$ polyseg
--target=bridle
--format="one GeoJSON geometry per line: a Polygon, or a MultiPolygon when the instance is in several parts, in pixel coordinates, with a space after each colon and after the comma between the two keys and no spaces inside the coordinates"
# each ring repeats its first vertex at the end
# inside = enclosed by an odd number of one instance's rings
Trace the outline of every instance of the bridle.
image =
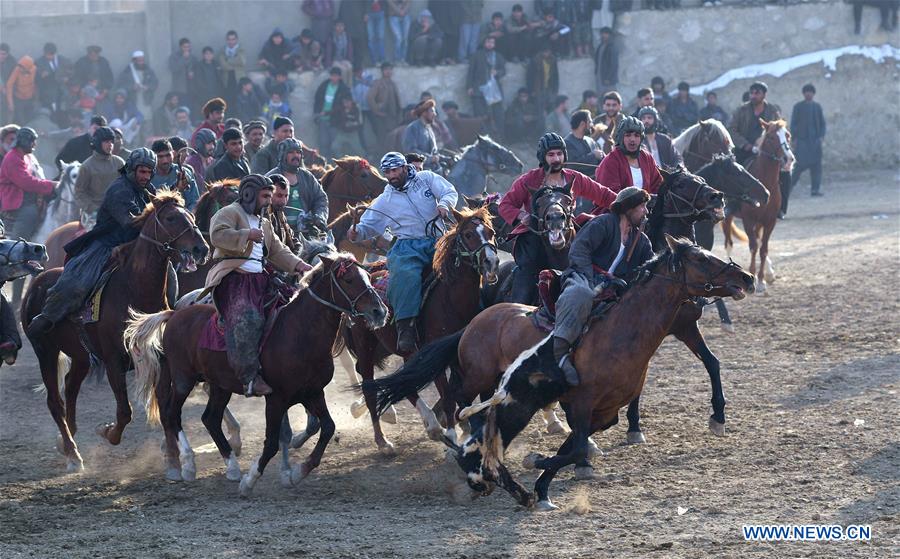
{"type": "Polygon", "coordinates": [[[696,283],[688,282],[686,275],[687,271],[685,266],[679,262],[680,258],[676,258],[675,254],[671,253],[669,266],[671,271],[674,273],[679,265],[682,271],[680,280],[664,274],[654,274],[654,272],[645,272],[648,280],[655,275],[655,276],[668,281],[681,284],[683,291],[692,288],[699,288],[708,293],[718,288],[724,288],[728,286],[714,283],[715,279],[728,270],[733,269],[743,270],[741,266],[734,262],[731,258],[726,262],[714,273],[708,274],[703,283],[696,283]]]}
{"type": "Polygon", "coordinates": [[[768,130],[762,135],[763,139],[758,150],[758,154],[765,156],[771,160],[780,162],[785,160],[789,152],[791,151],[789,146],[779,138],[778,140],[779,146],[783,153],[780,155],[776,153],[765,151],[762,148],[765,143],[768,136],[768,130]]]}
{"type": "Polygon", "coordinates": [[[354,260],[346,259],[336,263],[329,269],[327,273],[317,278],[314,284],[309,286],[306,290],[313,299],[319,303],[329,308],[348,315],[352,318],[356,318],[365,315],[357,310],[357,304],[361,298],[368,294],[378,298],[377,292],[370,284],[355,297],[351,297],[341,285],[338,280],[353,267],[357,267],[368,273],[363,266],[354,260]],[[349,308],[344,308],[317,295],[313,288],[326,277],[330,279],[330,284],[331,298],[335,300],[335,288],[342,295],[345,301],[349,304],[349,308]]]}
{"type": "MultiPolygon", "coordinates": [[[[669,203],[674,207],[675,213],[663,213],[663,218],[694,218],[700,216],[703,212],[696,209],[696,202],[700,194],[703,189],[703,185],[698,185],[694,192],[693,197],[689,200],[685,197],[673,192],[671,187],[666,189],[664,201],[664,206],[669,203]]],[[[681,177],[677,177],[675,181],[680,180],[681,177]]]]}
{"type": "MultiPolygon", "coordinates": [[[[361,182],[366,192],[361,196],[363,197],[329,192],[328,197],[337,199],[356,202],[363,201],[370,201],[377,197],[381,193],[373,191],[365,181],[363,177],[357,177],[351,172],[338,165],[330,172],[335,172],[339,169],[351,177],[353,184],[361,182]]],[[[367,170],[365,172],[372,173],[371,167],[365,159],[359,162],[359,166],[367,170]]]]}
{"type": "MultiPolygon", "coordinates": [[[[471,250],[466,247],[462,239],[462,235],[457,232],[454,245],[455,264],[458,268],[463,258],[470,259],[469,263],[476,272],[479,272],[485,257],[485,251],[489,248],[493,248],[496,253],[497,248],[495,244],[489,241],[485,241],[479,245],[476,249],[471,250]]],[[[473,218],[471,223],[480,224],[484,224],[479,218],[473,218]]]]}
{"type": "Polygon", "coordinates": [[[171,245],[187,233],[193,230],[202,237],[202,235],[195,223],[193,217],[189,212],[185,212],[189,216],[189,223],[187,227],[176,235],[172,235],[161,222],[159,218],[159,214],[163,208],[153,211],[154,223],[154,237],[151,237],[141,232],[139,237],[157,247],[161,254],[165,255],[177,250],[171,245]],[[158,229],[161,229],[169,238],[165,241],[161,242],[156,239],[158,229]]]}
{"type": "Polygon", "coordinates": [[[542,186],[533,196],[532,211],[531,215],[538,228],[528,227],[529,231],[540,236],[551,231],[545,228],[546,222],[546,216],[554,206],[558,206],[565,217],[565,229],[572,229],[572,198],[567,189],[562,187],[542,186]],[[553,197],[543,211],[541,216],[538,212],[539,201],[546,196],[552,196],[555,194],[559,195],[558,199],[553,197]]]}

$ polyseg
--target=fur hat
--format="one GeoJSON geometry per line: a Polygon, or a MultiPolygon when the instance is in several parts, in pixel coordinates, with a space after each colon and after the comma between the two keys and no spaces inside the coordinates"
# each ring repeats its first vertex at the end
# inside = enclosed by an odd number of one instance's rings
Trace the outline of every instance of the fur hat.
{"type": "Polygon", "coordinates": [[[208,101],[203,105],[202,110],[204,117],[208,117],[212,112],[221,111],[225,111],[227,108],[227,104],[223,98],[217,97],[208,101]]]}
{"type": "Polygon", "coordinates": [[[631,186],[623,189],[618,193],[615,200],[610,207],[610,211],[615,214],[620,215],[650,200],[650,195],[644,190],[638,187],[631,186]]]}
{"type": "Polygon", "coordinates": [[[420,103],[413,109],[413,113],[416,118],[420,117],[423,114],[430,109],[436,106],[434,99],[429,99],[420,103]]]}

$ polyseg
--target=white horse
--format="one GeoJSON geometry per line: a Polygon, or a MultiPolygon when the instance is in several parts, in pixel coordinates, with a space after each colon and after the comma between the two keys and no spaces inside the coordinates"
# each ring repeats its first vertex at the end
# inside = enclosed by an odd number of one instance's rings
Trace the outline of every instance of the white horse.
{"type": "Polygon", "coordinates": [[[74,194],[76,181],[82,164],[76,161],[71,163],[62,162],[62,171],[59,182],[55,190],[56,197],[48,203],[45,219],[36,233],[31,240],[37,243],[44,243],[53,231],[62,225],[79,219],[80,215],[74,194]]]}

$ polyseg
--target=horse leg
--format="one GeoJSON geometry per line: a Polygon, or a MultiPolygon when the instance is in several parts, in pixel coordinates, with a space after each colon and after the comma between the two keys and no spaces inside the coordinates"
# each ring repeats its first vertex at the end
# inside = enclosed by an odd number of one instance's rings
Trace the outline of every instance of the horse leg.
{"type": "Polygon", "coordinates": [[[452,443],[457,444],[457,436],[455,427],[456,423],[455,413],[456,411],[454,400],[450,395],[450,389],[446,374],[441,373],[435,380],[435,386],[440,396],[439,401],[435,405],[440,404],[439,411],[442,411],[445,418],[446,428],[444,434],[452,443]]]}
{"type": "Polygon", "coordinates": [[[265,413],[266,423],[266,430],[264,446],[261,454],[251,465],[247,473],[242,477],[239,487],[239,492],[242,497],[249,497],[256,483],[261,476],[267,464],[278,451],[282,426],[287,410],[287,405],[269,394],[266,398],[266,409],[265,413]]]}
{"type": "Polygon", "coordinates": [[[720,326],[726,333],[734,334],[735,330],[730,317],[725,301],[721,299],[717,299],[715,302],[716,307],[720,321],[720,326]]]}
{"type": "Polygon", "coordinates": [[[768,243],[774,228],[774,223],[761,225],[762,231],[760,249],[760,261],[765,280],[769,283],[774,283],[776,279],[776,275],[771,260],[768,256],[768,243]]]}
{"type": "Polygon", "coordinates": [[[627,444],[642,444],[646,442],[645,436],[642,432],[640,425],[640,411],[639,406],[640,394],[629,403],[627,412],[628,426],[626,437],[627,444]]]}
{"type": "Polygon", "coordinates": [[[694,321],[693,325],[680,328],[674,335],[686,345],[703,363],[710,378],[712,393],[711,404],[714,412],[709,419],[709,428],[715,436],[725,436],[725,399],[720,376],[720,362],[716,355],[712,353],[705,341],[697,323],[694,321]]]}
{"type": "Polygon", "coordinates": [[[123,356],[117,352],[109,359],[104,359],[107,370],[107,378],[115,396],[117,407],[115,423],[108,423],[99,427],[97,431],[99,435],[103,437],[112,445],[118,445],[121,441],[122,434],[126,426],[132,420],[132,409],[128,397],[125,372],[127,360],[127,356],[123,356]]]}
{"type": "MultiPolygon", "coordinates": [[[[373,428],[375,442],[379,452],[386,456],[392,456],[396,454],[394,445],[383,434],[380,423],[380,419],[377,413],[376,394],[372,389],[363,391],[363,397],[370,416],[373,428]]],[[[365,380],[370,380],[374,378],[374,355],[375,348],[368,344],[356,354],[360,357],[355,366],[356,372],[365,380]]]]}
{"type": "Polygon", "coordinates": [[[165,479],[169,481],[182,481],[177,434],[177,430],[174,426],[180,423],[181,407],[175,405],[172,378],[169,359],[163,359],[160,364],[160,375],[155,388],[156,397],[159,408],[160,418],[164,432],[164,439],[162,447],[165,460],[165,479]]]}
{"type": "Polygon", "coordinates": [[[307,410],[306,412],[307,422],[305,429],[299,434],[291,439],[290,444],[290,448],[299,448],[319,431],[320,425],[318,418],[307,410]]]}
{"type": "Polygon", "coordinates": [[[731,229],[734,218],[733,216],[727,216],[722,223],[725,251],[730,259],[733,249],[733,242],[731,229]]]}
{"type": "Polygon", "coordinates": [[[183,377],[171,383],[172,391],[170,398],[169,433],[167,433],[167,443],[169,450],[175,451],[169,457],[169,467],[167,471],[167,479],[194,481],[196,477],[196,468],[193,451],[183,429],[182,422],[182,409],[194,386],[193,382],[187,382],[183,377]],[[175,448],[170,447],[174,441],[175,448]],[[171,471],[172,467],[176,471],[171,471]]]}
{"type": "MultiPolygon", "coordinates": [[[[229,434],[228,443],[231,449],[231,453],[236,457],[240,456],[242,448],[242,441],[240,435],[241,425],[227,407],[224,409],[223,420],[229,434]]],[[[209,397],[211,389],[210,383],[203,383],[203,389],[209,397]]],[[[230,401],[230,392],[228,399],[230,401]]]]}
{"type": "Polygon", "coordinates": [[[39,361],[42,379],[47,392],[47,405],[51,415],[60,432],[57,442],[57,449],[66,459],[66,469],[68,473],[78,473],[84,470],[83,460],[67,424],[65,405],[59,391],[59,377],[60,372],[58,358],[60,353],[58,349],[46,349],[39,343],[35,343],[34,348],[39,361]]]}
{"type": "Polygon", "coordinates": [[[588,449],[587,436],[588,430],[576,427],[559,449],[555,457],[542,457],[534,460],[534,467],[543,471],[535,483],[535,491],[537,495],[536,511],[549,511],[557,508],[549,498],[549,486],[559,469],[572,464],[581,463],[586,460],[588,449]]]}
{"type": "Polygon", "coordinates": [[[557,402],[553,402],[542,410],[542,417],[545,424],[547,433],[550,434],[568,434],[569,430],[560,420],[556,413],[557,402]]]}
{"type": "Polygon", "coordinates": [[[443,430],[434,413],[424,400],[417,395],[407,397],[410,402],[418,411],[423,421],[429,439],[440,442],[442,440],[443,430]]]}
{"type": "Polygon", "coordinates": [[[308,476],[311,471],[317,467],[320,463],[326,447],[333,436],[335,431],[335,424],[330,415],[325,398],[324,391],[320,391],[306,402],[306,406],[310,413],[319,418],[321,425],[321,433],[315,447],[307,459],[303,464],[294,466],[292,470],[291,479],[292,484],[298,483],[308,476]]]}
{"type": "Polygon", "coordinates": [[[225,435],[222,428],[223,417],[227,409],[227,405],[231,397],[230,392],[207,382],[205,389],[209,394],[208,403],[201,417],[202,421],[218,449],[224,461],[226,468],[226,478],[231,481],[239,481],[241,477],[240,467],[236,457],[236,452],[225,435]]]}
{"type": "Polygon", "coordinates": [[[81,355],[73,359],[65,379],[65,400],[66,422],[73,437],[77,432],[76,412],[77,400],[81,386],[90,369],[90,363],[86,356],[81,355]]]}

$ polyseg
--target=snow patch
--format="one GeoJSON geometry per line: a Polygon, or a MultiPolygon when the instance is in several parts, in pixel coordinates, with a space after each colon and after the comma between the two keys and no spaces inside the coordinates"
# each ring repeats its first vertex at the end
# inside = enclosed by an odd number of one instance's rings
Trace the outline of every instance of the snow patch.
{"type": "MultiPolygon", "coordinates": [[[[884,63],[886,59],[900,60],[900,48],[887,44],[879,46],[868,46],[852,45],[831,49],[820,50],[759,64],[747,65],[727,71],[712,81],[705,84],[696,85],[691,87],[691,94],[701,96],[707,91],[723,88],[735,80],[757,78],[765,75],[780,77],[796,69],[813,64],[822,63],[828,70],[835,71],[838,57],[849,55],[862,56],[880,64],[884,63]]],[[[671,95],[677,95],[677,90],[672,90],[671,95]]]]}

